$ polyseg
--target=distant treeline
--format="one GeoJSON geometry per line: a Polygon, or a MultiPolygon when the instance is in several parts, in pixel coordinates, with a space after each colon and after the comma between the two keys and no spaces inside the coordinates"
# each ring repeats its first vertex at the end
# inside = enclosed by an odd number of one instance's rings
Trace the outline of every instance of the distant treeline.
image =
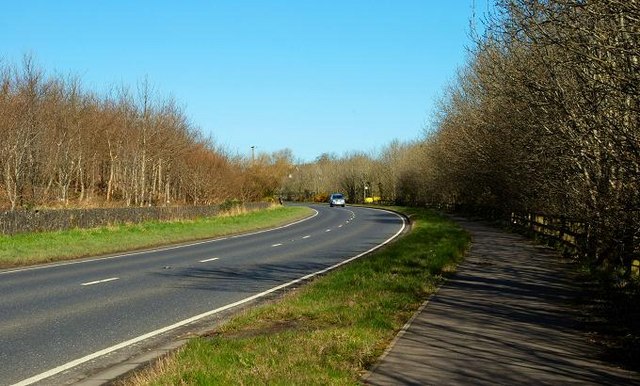
{"type": "Polygon", "coordinates": [[[285,151],[271,155],[261,154],[253,161],[231,156],[203,135],[192,123],[173,99],[159,97],[147,80],[139,82],[133,90],[125,86],[116,87],[107,95],[99,95],[84,88],[79,77],[49,76],[27,55],[19,66],[0,63],[0,207],[12,210],[37,206],[61,207],[74,206],[104,206],[203,205],[220,203],[227,200],[256,201],[273,195],[292,164],[291,152],[285,151]]]}

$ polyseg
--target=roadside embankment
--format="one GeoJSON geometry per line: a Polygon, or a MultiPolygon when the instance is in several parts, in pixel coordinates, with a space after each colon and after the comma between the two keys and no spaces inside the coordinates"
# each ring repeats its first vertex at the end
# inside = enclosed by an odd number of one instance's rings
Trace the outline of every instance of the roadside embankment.
{"type": "Polygon", "coordinates": [[[303,207],[277,207],[253,211],[226,214],[189,220],[167,221],[149,221],[136,224],[123,224],[86,229],[74,229],[52,232],[24,233],[11,236],[0,235],[0,268],[18,267],[52,262],[156,247],[165,245],[219,237],[279,226],[312,215],[311,209],[303,207]]]}

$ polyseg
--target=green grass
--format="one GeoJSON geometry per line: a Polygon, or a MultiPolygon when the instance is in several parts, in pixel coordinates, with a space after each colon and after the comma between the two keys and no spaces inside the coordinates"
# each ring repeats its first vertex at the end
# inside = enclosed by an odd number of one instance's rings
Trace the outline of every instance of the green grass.
{"type": "Polygon", "coordinates": [[[468,235],[453,223],[426,210],[401,208],[415,221],[412,232],[378,252],[360,259],[287,294],[278,302],[245,312],[211,333],[192,340],[181,350],[162,359],[149,369],[135,374],[121,382],[126,385],[152,384],[163,385],[269,384],[274,385],[304,384],[308,385],[341,384],[358,384],[363,373],[376,361],[398,331],[424,301],[443,281],[443,276],[455,270],[456,264],[461,260],[470,240],[468,235]]]}
{"type": "Polygon", "coordinates": [[[306,217],[312,213],[310,209],[303,207],[275,207],[270,209],[238,214],[196,219],[191,221],[155,222],[147,222],[139,224],[128,224],[90,229],[76,229],[67,231],[21,234],[10,236],[0,236],[0,268],[17,267],[62,260],[148,248],[170,244],[217,237],[273,227],[306,217]]]}

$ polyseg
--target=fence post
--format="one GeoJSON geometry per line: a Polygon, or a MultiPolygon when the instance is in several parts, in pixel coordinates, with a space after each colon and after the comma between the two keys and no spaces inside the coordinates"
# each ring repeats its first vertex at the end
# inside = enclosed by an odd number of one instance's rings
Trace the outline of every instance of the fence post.
{"type": "Polygon", "coordinates": [[[566,219],[564,215],[560,217],[560,221],[559,238],[561,242],[565,239],[564,238],[566,227],[566,219]]]}

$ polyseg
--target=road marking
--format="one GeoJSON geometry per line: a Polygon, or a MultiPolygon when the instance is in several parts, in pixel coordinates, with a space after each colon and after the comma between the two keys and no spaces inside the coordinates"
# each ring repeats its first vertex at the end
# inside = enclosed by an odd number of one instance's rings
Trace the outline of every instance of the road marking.
{"type": "Polygon", "coordinates": [[[215,257],[217,258],[212,258],[199,261],[200,263],[204,263],[217,260],[220,258],[215,257]]]}
{"type": "Polygon", "coordinates": [[[344,224],[340,224],[338,227],[338,228],[342,228],[344,224]]]}
{"type": "Polygon", "coordinates": [[[82,357],[17,383],[13,386],[23,386],[30,385],[37,382],[73,368],[79,365],[150,338],[167,332],[221,312],[252,301],[314,277],[328,272],[368,254],[378,249],[392,241],[402,233],[406,227],[406,222],[405,218],[392,212],[380,209],[373,209],[393,214],[399,217],[402,221],[402,226],[399,231],[382,243],[373,247],[368,250],[325,269],[307,275],[289,282],[277,286],[263,292],[207,312],[192,317],[163,328],[158,329],[124,342],[115,345],[82,357]]]}
{"type": "Polygon", "coordinates": [[[273,244],[272,247],[277,247],[283,245],[282,243],[276,243],[278,244],[273,244]]]}
{"type": "Polygon", "coordinates": [[[307,236],[303,236],[302,239],[307,239],[311,237],[310,235],[305,235],[307,236]]]}
{"type": "Polygon", "coordinates": [[[328,229],[324,232],[330,232],[331,230],[332,229],[328,229]]]}
{"type": "Polygon", "coordinates": [[[83,283],[80,285],[84,286],[88,286],[98,284],[119,280],[119,278],[115,277],[113,278],[111,278],[94,281],[90,282],[83,283]]]}

